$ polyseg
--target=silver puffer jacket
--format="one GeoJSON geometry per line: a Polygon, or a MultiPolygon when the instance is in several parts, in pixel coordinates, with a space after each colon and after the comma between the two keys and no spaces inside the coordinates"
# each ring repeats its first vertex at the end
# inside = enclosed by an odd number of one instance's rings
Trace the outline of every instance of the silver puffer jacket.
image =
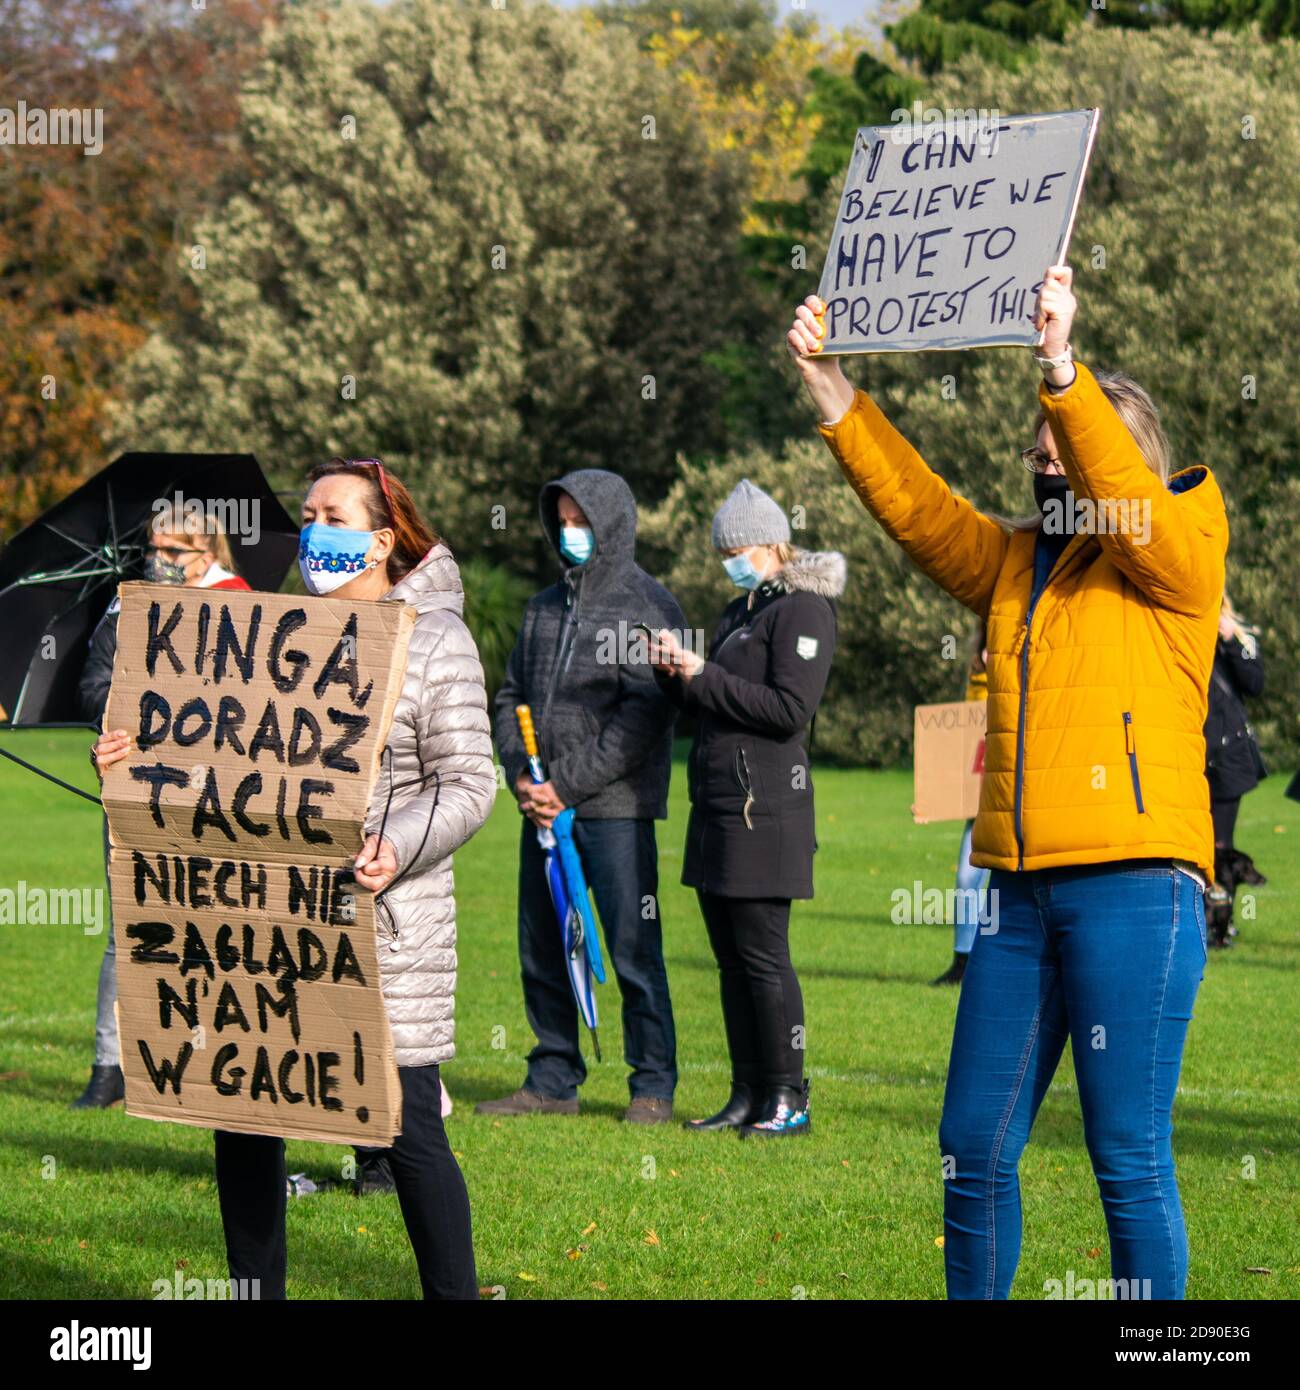
{"type": "Polygon", "coordinates": [[[484,679],[475,642],[462,619],[463,593],[458,567],[446,546],[440,543],[385,598],[419,610],[410,640],[406,671],[366,822],[367,833],[382,830],[395,849],[399,871],[377,904],[376,923],[381,983],[399,1067],[411,1067],[443,1062],[454,1056],[454,998],[457,965],[452,856],[485,822],[495,799],[496,782],[484,679]]]}

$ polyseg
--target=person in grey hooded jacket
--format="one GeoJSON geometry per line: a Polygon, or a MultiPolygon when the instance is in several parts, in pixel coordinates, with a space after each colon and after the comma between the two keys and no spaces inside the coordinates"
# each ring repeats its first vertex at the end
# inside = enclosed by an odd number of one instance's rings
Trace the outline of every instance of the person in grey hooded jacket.
{"type": "Polygon", "coordinates": [[[674,708],[657,687],[637,624],[683,632],[684,617],[672,595],[635,563],[636,506],[629,486],[617,473],[585,468],[546,484],[539,495],[542,527],[565,568],[559,580],[531,599],[494,708],[495,735],[507,784],[514,788],[522,812],[519,883],[519,942],[526,1014],[537,1039],[522,1088],[505,1098],[480,1104],[477,1111],[503,1116],[539,1112],[575,1114],[586,1070],[579,1046],[579,1023],[535,832],[568,806],[575,809],[574,832],[621,992],[631,1102],[624,1119],[652,1123],[669,1120],[677,1077],[675,1031],[662,949],[654,820],[666,817],[674,708]],[[521,703],[531,707],[549,782],[534,788],[515,712],[521,703]]]}
{"type": "MultiPolygon", "coordinates": [[[[405,670],[354,870],[358,888],[374,894],[382,992],[391,1028],[402,1095],[402,1131],[383,1155],[390,1166],[426,1299],[478,1299],[468,1195],[442,1123],[439,1065],[453,1056],[456,924],[451,857],[486,820],[496,788],[484,679],[476,645],[461,616],[463,597],[456,561],[417,513],[407,490],[375,460],[335,460],[316,468],[304,504],[300,567],[310,593],[409,604],[418,614],[408,647],[405,670]]],[[[220,1131],[215,1132],[217,1185],[233,1287],[255,1287],[263,1300],[286,1297],[286,1173],[284,1141],[278,1137],[220,1131]]],[[[121,730],[102,736],[94,751],[99,769],[125,755],[130,736],[121,730]]]]}

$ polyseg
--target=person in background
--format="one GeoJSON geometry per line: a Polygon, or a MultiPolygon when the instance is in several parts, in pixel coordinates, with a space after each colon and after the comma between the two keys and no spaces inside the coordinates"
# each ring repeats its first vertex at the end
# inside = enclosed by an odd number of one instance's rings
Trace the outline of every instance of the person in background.
{"type": "Polygon", "coordinates": [[[803,998],[789,950],[791,900],[812,898],[816,832],[808,733],[827,683],[836,643],[837,602],[845,587],[846,564],[840,552],[813,552],[793,547],[788,517],[776,501],[745,478],[721,505],[713,520],[712,542],[731,581],[743,591],[724,611],[704,659],[669,632],[657,633],[651,656],[661,685],[675,704],[698,718],[688,766],[691,809],[681,882],[695,889],[718,968],[732,1078],[730,1098],[715,1115],[686,1124],[696,1130],[737,1130],[742,1137],[782,1137],[810,1132],[811,1122],[803,998]]]}
{"type": "MultiPolygon", "coordinates": [[[[945,972],[930,982],[933,986],[956,985],[961,983],[976,937],[981,916],[980,907],[988,871],[972,864],[970,860],[974,822],[973,818],[967,820],[959,847],[954,905],[954,950],[952,963],[945,972]]],[[[965,699],[969,701],[987,701],[987,633],[985,624],[981,624],[976,637],[967,675],[965,699]]]]}
{"type": "Polygon", "coordinates": [[[1232,921],[1235,890],[1240,882],[1259,884],[1266,882],[1249,857],[1234,847],[1234,834],[1241,798],[1268,775],[1246,713],[1245,700],[1258,697],[1264,688],[1264,674],[1258,647],[1258,630],[1244,625],[1225,592],[1221,608],[1205,726],[1206,767],[1215,840],[1215,883],[1207,890],[1206,903],[1212,948],[1228,947],[1238,932],[1232,921]]]}
{"type": "MultiPolygon", "coordinates": [[[[1074,358],[1068,337],[1077,306],[1069,266],[1053,265],[1038,284],[1032,322],[1042,335],[1034,442],[1023,451],[1039,515],[1023,524],[1004,524],[955,494],[892,425],[868,393],[849,384],[837,356],[821,356],[827,306],[815,295],[799,306],[786,343],[820,418],[818,429],[867,511],[931,579],[988,625],[988,712],[985,768],[971,860],[988,869],[998,925],[971,954],[958,1002],[939,1138],[944,1178],[945,1267],[950,1298],[1008,1298],[1021,1251],[1021,1210],[1017,1164],[1070,1037],[1084,1132],[1109,1230],[1111,1274],[1135,1298],[1179,1299],[1185,1292],[1189,1250],[1172,1151],[1172,1118],[1186,1034],[1207,959],[1203,891],[1215,861],[1203,729],[1224,577],[1228,525],[1223,496],[1209,468],[1199,464],[1172,473],[1168,444],[1151,396],[1128,376],[1094,373],[1074,358]],[[1056,526],[1070,495],[1093,502],[1077,512],[1108,519],[1104,526],[1056,526]]],[[[1166,330],[1158,318],[1143,326],[1150,337],[1166,330]]]]}
{"type": "Polygon", "coordinates": [[[670,1120],[677,1077],[675,1027],[662,946],[654,820],[666,818],[675,709],[657,687],[635,627],[640,623],[681,628],[684,616],[670,593],[635,563],[636,506],[628,483],[611,471],[583,468],[544,485],[539,502],[542,527],[563,568],[560,579],[530,599],[495,707],[495,733],[502,766],[521,811],[518,889],[519,950],[526,1016],[536,1038],[522,1086],[507,1097],[479,1103],[475,1112],[503,1117],[539,1113],[577,1115],[586,1068],[579,1045],[579,1021],[536,833],[567,807],[575,808],[573,830],[622,996],[624,1055],[631,1072],[625,1122],[658,1123],[670,1120]],[[515,711],[521,703],[531,706],[548,782],[533,785],[515,711]]]}
{"type": "MultiPolygon", "coordinates": [[[[477,1300],[469,1195],[442,1123],[440,1065],[454,1054],[456,910],[453,889],[453,856],[488,818],[496,790],[483,672],[474,640],[462,618],[464,598],[456,560],[416,509],[408,490],[376,460],[332,460],[314,469],[302,509],[299,567],[309,594],[405,604],[418,611],[406,654],[406,668],[365,824],[366,838],[355,860],[355,882],[374,895],[381,985],[402,1092],[402,1132],[383,1153],[391,1168],[426,1300],[477,1300]]],[[[286,1170],[283,1138],[216,1130],[215,1139],[217,1185],[232,1281],[257,1280],[262,1299],[286,1297],[286,1170]]],[[[128,754],[129,735],[120,729],[100,737],[94,755],[99,772],[128,754]]]]}
{"type": "MultiPolygon", "coordinates": [[[[159,501],[148,533],[143,578],[149,581],[205,588],[246,591],[251,587],[236,572],[230,542],[214,513],[188,507],[180,515],[171,501],[159,501]]],[[[110,916],[99,976],[96,1012],[95,1051],[89,1082],[80,1096],[70,1104],[72,1109],[105,1108],[121,1103],[125,1094],[115,1008],[117,993],[115,937],[110,916]]],[[[120,603],[116,594],[92,634],[77,691],[81,717],[101,730],[112,678],[120,603]]],[[[103,825],[105,863],[107,867],[109,843],[106,818],[103,825]]]]}

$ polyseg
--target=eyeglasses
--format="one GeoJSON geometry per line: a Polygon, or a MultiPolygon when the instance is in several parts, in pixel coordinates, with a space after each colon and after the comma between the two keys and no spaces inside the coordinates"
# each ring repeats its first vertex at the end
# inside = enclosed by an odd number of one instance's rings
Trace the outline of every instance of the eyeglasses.
{"type": "Polygon", "coordinates": [[[1045,473],[1049,465],[1062,465],[1062,460],[1057,456],[1052,456],[1037,447],[1025,448],[1020,453],[1020,457],[1025,468],[1032,473],[1045,473]]]}

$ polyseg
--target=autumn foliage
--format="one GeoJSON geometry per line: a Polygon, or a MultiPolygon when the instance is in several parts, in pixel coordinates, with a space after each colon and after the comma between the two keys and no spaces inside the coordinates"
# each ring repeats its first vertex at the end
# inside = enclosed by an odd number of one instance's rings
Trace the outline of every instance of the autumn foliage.
{"type": "Polygon", "coordinates": [[[0,143],[0,539],[13,533],[103,463],[104,420],[117,389],[121,365],[186,290],[179,259],[194,219],[232,177],[241,157],[238,133],[238,80],[257,52],[262,24],[279,8],[282,0],[227,0],[199,11],[180,0],[0,0],[0,106],[9,108],[102,110],[103,147],[97,156],[71,145],[0,143]]]}

